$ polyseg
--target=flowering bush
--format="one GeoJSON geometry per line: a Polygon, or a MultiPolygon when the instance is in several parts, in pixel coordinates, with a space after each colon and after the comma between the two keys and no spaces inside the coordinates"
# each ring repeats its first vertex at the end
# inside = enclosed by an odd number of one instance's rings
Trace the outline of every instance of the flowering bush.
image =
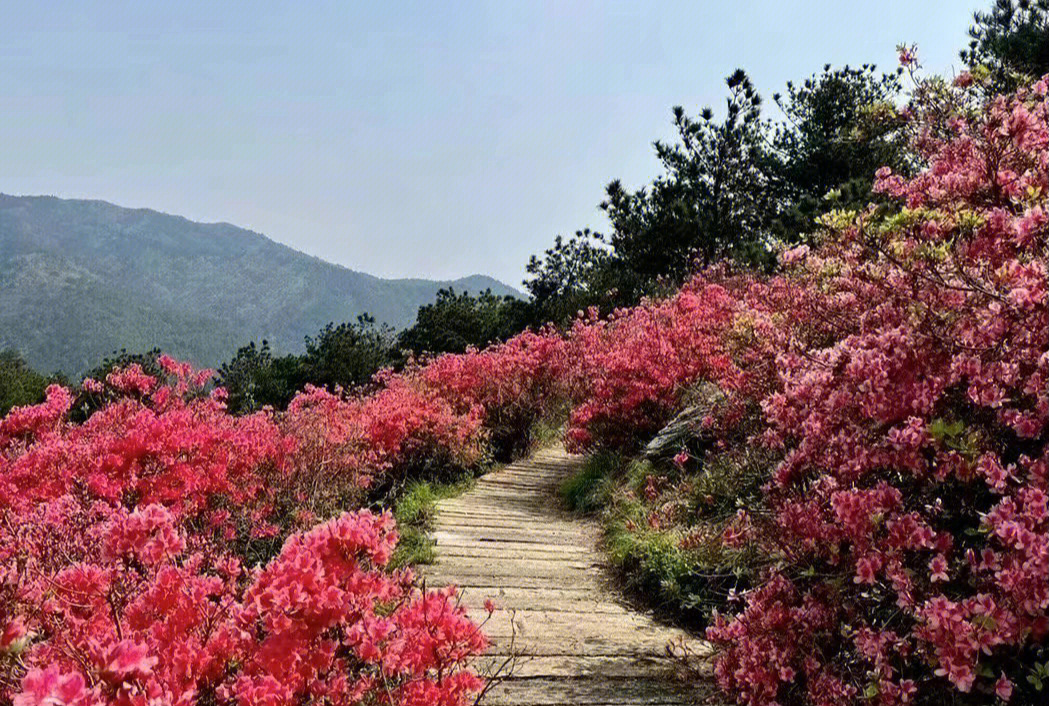
{"type": "Polygon", "coordinates": [[[576,449],[604,446],[629,449],[639,440],[659,429],[675,411],[685,389],[701,379],[716,380],[731,388],[735,367],[723,344],[724,333],[732,321],[739,302],[725,288],[697,279],[667,301],[645,303],[633,309],[617,311],[607,322],[592,318],[578,320],[572,330],[568,344],[572,363],[573,406],[567,440],[576,449]]]}
{"type": "MultiPolygon", "coordinates": [[[[290,534],[276,556],[253,569],[244,562],[269,558],[258,542],[275,542],[328,509],[307,493],[330,468],[312,463],[330,457],[360,472],[349,477],[359,484],[369,458],[347,465],[342,451],[354,432],[339,427],[318,443],[316,429],[301,419],[306,400],[284,420],[265,412],[238,418],[226,414],[220,390],[206,395],[202,387],[208,376],[164,357],[165,381],[145,374],[136,365],[114,371],[104,382],[86,381],[84,393],[96,396],[97,410],[81,425],[67,419],[75,396],[54,385],[43,404],[14,410],[0,422],[0,701],[25,706],[52,704],[289,704],[323,699],[384,704],[463,704],[484,685],[466,661],[486,649],[486,639],[458,606],[454,588],[424,592],[414,589],[412,573],[385,568],[398,539],[390,515],[342,514],[305,532],[290,534]],[[289,495],[304,502],[293,516],[280,512],[289,495]]],[[[369,445],[393,438],[381,451],[390,456],[411,453],[413,442],[428,442],[431,425],[447,434],[426,411],[410,433],[391,436],[390,429],[402,429],[392,397],[405,392],[395,383],[369,403],[391,411],[385,421],[364,426],[369,445]]],[[[313,407],[335,404],[314,391],[305,393],[313,407]]],[[[401,410],[422,398],[402,400],[401,410]]]]}
{"type": "Polygon", "coordinates": [[[46,400],[42,405],[14,410],[0,422],[0,507],[19,513],[70,493],[110,503],[160,504],[172,509],[180,518],[192,519],[213,526],[230,539],[236,530],[228,509],[231,505],[256,514],[255,519],[263,519],[270,477],[283,474],[290,445],[269,415],[259,414],[237,418],[226,414],[220,390],[209,396],[200,393],[201,385],[207,378],[180,367],[164,385],[135,365],[111,373],[105,384],[88,384],[109,401],[81,425],[67,420],[74,396],[62,386],[49,387],[46,400]]]}
{"type": "Polygon", "coordinates": [[[456,604],[454,589],[422,593],[412,588],[411,574],[384,571],[397,538],[389,515],[346,514],[288,539],[279,555],[259,571],[244,571],[238,559],[213,546],[187,554],[187,539],[170,509],[150,504],[130,512],[101,503],[88,506],[68,495],[40,506],[4,538],[4,565],[19,570],[6,572],[0,606],[5,623],[0,668],[2,698],[23,706],[118,703],[192,703],[283,704],[315,699],[392,704],[462,704],[483,685],[464,663],[486,647],[485,637],[456,604]]]}
{"type": "Polygon", "coordinates": [[[331,494],[345,502],[347,491],[353,498],[353,491],[391,482],[413,471],[475,468],[485,456],[485,431],[482,427],[481,408],[471,404],[461,411],[446,397],[411,373],[396,375],[386,372],[379,375],[381,386],[374,393],[349,397],[309,386],[294,398],[282,420],[282,428],[297,444],[290,460],[298,481],[308,485],[307,496],[317,499],[331,494]]]}
{"type": "Polygon", "coordinates": [[[724,649],[715,669],[721,685],[746,705],[804,701],[817,704],[876,703],[986,703],[993,698],[1031,702],[1049,651],[1049,514],[1047,508],[1049,389],[1049,325],[1045,203],[1049,181],[1046,85],[1044,81],[1013,96],[997,98],[980,113],[953,115],[947,132],[920,128],[918,145],[930,166],[910,181],[882,169],[875,189],[901,202],[896,210],[833,215],[830,235],[820,248],[787,253],[789,283],[775,286],[801,288],[817,307],[792,318],[772,304],[757,314],[776,344],[776,380],[762,402],[768,427],[761,440],[784,454],[765,493],[770,517],[747,528],[753,540],[781,559],[780,569],[748,597],[746,609],[734,618],[718,618],[707,635],[724,649]]]}
{"type": "Polygon", "coordinates": [[[536,421],[558,410],[566,396],[566,380],[570,362],[563,337],[551,329],[536,333],[526,331],[501,344],[494,345],[482,351],[470,350],[463,354],[439,356],[420,369],[419,375],[427,385],[462,410],[479,410],[497,457],[504,460],[521,451],[528,440],[528,432],[536,421]]]}

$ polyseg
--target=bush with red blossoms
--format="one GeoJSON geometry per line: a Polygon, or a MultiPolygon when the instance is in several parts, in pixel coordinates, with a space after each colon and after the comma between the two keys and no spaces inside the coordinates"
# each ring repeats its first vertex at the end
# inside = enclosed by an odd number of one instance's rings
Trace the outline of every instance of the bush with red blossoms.
{"type": "Polygon", "coordinates": [[[174,704],[178,703],[287,704],[324,699],[339,703],[464,705],[484,684],[466,665],[469,658],[483,652],[488,642],[459,606],[453,589],[423,593],[413,587],[412,574],[384,569],[397,540],[390,515],[346,514],[289,538],[279,554],[260,570],[244,570],[239,560],[213,545],[191,553],[175,515],[160,505],[146,505],[131,512],[66,496],[41,505],[5,538],[2,604],[6,630],[0,664],[0,697],[23,706],[54,704],[174,704]]]}
{"type": "Polygon", "coordinates": [[[266,513],[255,505],[266,496],[272,478],[283,475],[292,441],[283,435],[270,415],[264,413],[238,418],[227,415],[220,390],[208,396],[201,391],[205,378],[184,368],[164,382],[144,374],[137,365],[111,373],[102,394],[108,401],[82,424],[73,423],[67,418],[75,397],[59,385],[48,388],[46,401],[38,406],[13,410],[0,424],[0,507],[16,512],[26,511],[46,501],[73,494],[111,503],[160,504],[172,509],[180,517],[211,524],[231,538],[234,529],[227,518],[229,506],[266,513]]]}
{"type": "Polygon", "coordinates": [[[318,497],[339,488],[364,489],[387,485],[413,474],[439,474],[448,470],[475,469],[485,458],[487,433],[482,426],[482,409],[476,405],[459,406],[423,380],[415,370],[403,374],[381,373],[377,377],[378,389],[367,394],[346,395],[308,386],[293,399],[281,420],[281,428],[297,443],[291,458],[295,475],[318,497]]]}
{"type": "Polygon", "coordinates": [[[538,421],[561,410],[567,394],[566,385],[570,361],[564,338],[551,329],[540,332],[524,332],[503,343],[494,345],[482,351],[471,350],[459,355],[444,355],[431,360],[419,370],[419,375],[424,382],[463,412],[479,409],[496,457],[505,460],[524,450],[528,443],[530,427],[538,421]]]}
{"type": "MultiPolygon", "coordinates": [[[[133,365],[85,386],[97,409],[80,425],[68,419],[76,398],[70,391],[54,385],[41,405],[14,410],[0,422],[0,702],[29,706],[49,704],[289,704],[325,699],[347,703],[463,705],[484,685],[466,663],[488,645],[480,629],[458,606],[454,589],[421,592],[410,573],[386,568],[398,538],[389,514],[342,513],[309,492],[338,471],[354,485],[415,453],[430,454],[446,448],[467,464],[477,452],[477,422],[447,412],[447,404],[424,391],[407,393],[407,382],[393,382],[372,399],[352,401],[368,444],[380,453],[348,459],[346,449],[357,432],[339,427],[318,440],[317,427],[291,413],[280,419],[267,412],[239,418],[226,414],[220,390],[205,391],[207,376],[165,357],[160,364],[169,377],[157,380],[133,365]],[[294,532],[320,515],[339,515],[304,532],[294,532]]],[[[321,418],[317,425],[341,419],[337,414],[321,418]]],[[[332,402],[313,398],[314,407],[332,402]]]]}
{"type": "Polygon", "coordinates": [[[1049,402],[1049,323],[1046,198],[1049,193],[1049,118],[1045,80],[1012,96],[999,97],[978,113],[955,113],[946,132],[918,122],[919,146],[929,167],[909,181],[882,169],[875,187],[895,205],[830,216],[825,242],[817,248],[787,252],[784,281],[760,283],[750,291],[749,314],[765,336],[766,362],[774,354],[776,376],[760,399],[768,427],[759,440],[783,454],[766,490],[765,518],[753,526],[753,540],[779,560],[778,570],[750,595],[741,614],[716,620],[707,634],[722,650],[715,669],[719,683],[741,703],[886,704],[988,703],[996,699],[1036,703],[1037,666],[1049,660],[1049,513],[1047,509],[1049,402]],[[788,289],[800,294],[787,300],[773,294],[788,289]],[[782,308],[781,301],[801,303],[802,309],[782,308]]]}
{"type": "Polygon", "coordinates": [[[730,389],[737,371],[724,343],[725,335],[739,309],[739,300],[723,287],[697,279],[676,295],[664,301],[644,303],[632,309],[617,311],[607,320],[588,318],[578,320],[570,332],[568,345],[571,362],[570,380],[573,401],[567,438],[572,448],[612,447],[628,450],[660,428],[675,412],[686,389],[702,380],[716,381],[730,389]]]}

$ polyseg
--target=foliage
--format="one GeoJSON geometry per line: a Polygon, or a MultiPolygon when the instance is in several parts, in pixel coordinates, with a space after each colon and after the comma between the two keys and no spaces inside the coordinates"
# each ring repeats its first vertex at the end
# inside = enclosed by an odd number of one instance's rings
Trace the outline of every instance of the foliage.
{"type": "MultiPolygon", "coordinates": [[[[107,355],[83,376],[78,394],[70,412],[70,418],[79,422],[84,421],[103,406],[108,398],[94,389],[94,382],[105,383],[114,371],[119,375],[124,371],[134,368],[149,377],[160,378],[167,374],[158,362],[162,354],[161,350],[155,348],[144,352],[133,352],[123,348],[107,355]]],[[[123,393],[123,390],[110,390],[110,392],[123,393]]]]}
{"type": "Polygon", "coordinates": [[[568,337],[573,415],[568,437],[578,448],[633,448],[684,403],[686,390],[700,381],[717,385],[726,395],[678,464],[698,463],[699,476],[663,469],[625,487],[621,529],[612,533],[613,556],[633,563],[632,575],[687,608],[687,594],[718,603],[709,581],[695,589],[681,586],[713,568],[727,580],[733,550],[763,559],[750,565],[742,607],[722,603],[733,615],[716,617],[707,634],[721,650],[715,671],[720,684],[742,704],[985,703],[992,698],[1035,704],[1049,652],[1049,515],[1046,489],[1049,431],[1049,315],[1045,202],[1049,187],[1049,110],[1045,80],[980,107],[963,83],[920,85],[911,112],[916,145],[928,167],[911,178],[880,168],[874,189],[896,203],[827,214],[820,240],[782,252],[783,274],[770,278],[711,269],[668,300],[647,302],[603,320],[581,320],[568,337]],[[713,561],[700,570],[694,550],[713,561]]]}
{"type": "Polygon", "coordinates": [[[283,418],[285,427],[297,443],[292,458],[295,466],[312,470],[308,495],[324,499],[324,507],[335,508],[361,502],[363,495],[359,490],[390,491],[412,477],[448,477],[476,468],[485,461],[487,432],[482,427],[481,409],[460,410],[414,374],[386,376],[383,386],[371,394],[359,393],[347,396],[309,386],[294,398],[283,418]]]}
{"type": "Polygon", "coordinates": [[[732,323],[738,302],[725,288],[697,279],[670,299],[645,303],[632,309],[618,311],[607,320],[592,318],[578,320],[571,331],[568,346],[573,363],[571,383],[573,404],[567,438],[572,448],[583,449],[597,446],[631,451],[644,439],[657,430],[673,415],[687,386],[700,380],[730,378],[736,370],[722,340],[723,331],[732,323]]]}
{"type": "Polygon", "coordinates": [[[301,361],[304,377],[310,384],[332,390],[339,388],[348,389],[367,383],[378,370],[389,365],[392,359],[393,330],[386,326],[376,326],[375,318],[362,313],[355,323],[327,324],[316,336],[306,338],[306,351],[301,361]]]}
{"type": "Polygon", "coordinates": [[[461,353],[472,347],[480,348],[492,343],[506,340],[526,327],[529,318],[528,303],[509,295],[497,296],[487,289],[476,296],[463,292],[457,294],[452,287],[438,291],[435,302],[420,307],[415,324],[397,335],[397,347],[417,353],[461,353]]]}
{"type": "Polygon", "coordinates": [[[264,340],[258,347],[254,341],[240,348],[232,359],[223,364],[218,372],[218,383],[227,391],[229,411],[236,414],[258,411],[267,406],[276,409],[285,409],[295,394],[306,384],[301,355],[274,355],[268,342],[264,340]]]}
{"type": "Polygon", "coordinates": [[[761,100],[745,73],[738,70],[726,80],[729,91],[724,120],[716,121],[712,110],[706,108],[696,120],[688,116],[681,107],[674,107],[674,123],[680,141],[672,145],[656,141],[655,150],[665,172],[648,187],[630,193],[617,180],[609,184],[603,206],[611,223],[610,246],[643,280],[652,281],[663,276],[679,282],[693,270],[696,261],[707,264],[727,256],[753,264],[764,260],[767,244],[766,224],[775,207],[763,167],[766,157],[760,110],[761,100]]]}
{"type": "Polygon", "coordinates": [[[306,337],[304,354],[275,356],[266,340],[259,347],[253,342],[239,349],[236,355],[219,369],[218,382],[227,390],[230,410],[236,413],[257,411],[267,406],[283,410],[298,391],[309,385],[333,391],[348,390],[368,384],[376,373],[394,362],[392,330],[384,326],[377,326],[373,318],[363,314],[354,323],[328,324],[314,337],[306,337]]]}
{"type": "Polygon", "coordinates": [[[771,561],[750,547],[739,549],[726,545],[722,535],[731,526],[741,506],[760,513],[761,491],[769,464],[769,455],[746,445],[744,434],[728,442],[696,453],[682,452],[672,462],[624,461],[618,453],[598,452],[589,456],[581,472],[566,482],[561,491],[572,510],[598,514],[604,527],[609,556],[626,588],[660,610],[666,618],[693,626],[706,624],[713,608],[733,607],[771,561]]]}
{"type": "Polygon", "coordinates": [[[581,469],[562,483],[559,490],[566,505],[573,511],[583,513],[591,513],[605,506],[608,501],[607,492],[613,475],[617,472],[622,460],[616,453],[605,452],[592,454],[587,456],[581,469]]]}
{"type": "Polygon", "coordinates": [[[871,185],[877,168],[888,166],[898,173],[908,173],[913,158],[904,128],[905,122],[895,106],[902,93],[900,73],[878,74],[874,66],[865,64],[858,68],[824,66],[823,71],[798,84],[788,81],[785,94],[773,96],[785,119],[770,134],[776,158],[769,163],[770,179],[779,191],[782,205],[772,224],[773,233],[783,242],[796,242],[816,230],[816,219],[831,209],[863,208],[872,198],[871,185]]]}
{"type": "Polygon", "coordinates": [[[529,261],[526,285],[533,298],[536,320],[564,324],[591,307],[606,315],[617,307],[637,305],[644,296],[668,296],[698,268],[727,258],[746,267],[775,268],[774,246],[806,240],[823,214],[834,209],[861,207],[870,200],[874,172],[883,165],[908,174],[916,160],[907,138],[904,114],[896,105],[901,96],[899,73],[879,74],[872,65],[834,69],[829,66],[800,84],[788,83],[785,94],[773,96],[783,118],[776,124],[761,118],[761,98],[741,70],[728,78],[729,95],[725,115],[720,121],[709,107],[693,119],[680,107],[673,109],[678,141],[654,144],[664,172],[646,187],[630,192],[617,180],[608,185],[603,206],[612,227],[607,236],[584,230],[569,239],[557,238],[553,247],[529,261]]]}
{"type": "Polygon", "coordinates": [[[49,382],[47,378],[29,367],[18,352],[13,350],[2,350],[0,354],[0,416],[5,415],[13,407],[40,403],[44,398],[44,392],[49,382]]]}
{"type": "Polygon", "coordinates": [[[719,618],[707,635],[725,649],[717,667],[718,680],[743,703],[851,703],[862,695],[876,703],[986,703],[993,696],[1035,702],[1034,667],[1045,661],[1049,587],[1046,497],[1049,339],[1044,200],[1049,177],[1046,83],[994,99],[979,113],[958,112],[946,137],[926,130],[918,144],[930,166],[911,180],[880,169],[875,189],[899,200],[901,209],[835,216],[822,248],[785,253],[794,267],[782,287],[800,290],[787,319],[776,319],[772,289],[750,288],[764,307],[757,325],[775,364],[776,377],[761,399],[769,428],[760,438],[783,455],[767,488],[768,517],[741,516],[731,541],[753,541],[784,563],[747,597],[746,608],[736,618],[719,618]]]}
{"type": "Polygon", "coordinates": [[[602,235],[585,228],[567,240],[557,235],[554,245],[539,256],[532,255],[526,269],[530,277],[524,284],[530,295],[534,321],[568,325],[578,313],[596,305],[606,314],[617,306],[635,302],[642,283],[623,264],[608,247],[602,235]]]}
{"type": "Polygon", "coordinates": [[[990,10],[974,13],[974,22],[969,31],[971,40],[968,49],[961,51],[961,58],[969,67],[973,75],[985,80],[992,92],[1012,91],[1024,83],[1030,83],[1049,71],[1049,3],[1044,0],[994,0],[990,10]]]}
{"type": "Polygon", "coordinates": [[[444,355],[430,361],[418,373],[425,383],[446,399],[453,400],[462,414],[474,409],[482,415],[496,460],[507,460],[528,449],[534,439],[532,432],[543,422],[559,415],[567,394],[566,383],[571,362],[565,341],[555,329],[545,329],[539,332],[526,331],[503,343],[481,350],[470,350],[460,355],[444,355]]]}
{"type": "Polygon", "coordinates": [[[318,512],[307,477],[324,469],[299,464],[298,439],[268,412],[234,418],[224,411],[221,392],[199,394],[211,374],[161,357],[162,378],[146,375],[137,363],[111,371],[103,381],[85,380],[84,389],[105,401],[82,425],[66,419],[75,397],[63,387],[51,386],[44,404],[13,409],[0,423],[0,556],[4,568],[0,597],[3,642],[0,654],[0,698],[25,706],[58,702],[76,704],[216,703],[267,704],[317,700],[387,704],[465,704],[483,685],[465,662],[485,649],[487,641],[458,605],[453,588],[423,592],[413,587],[412,573],[388,568],[398,538],[392,517],[364,512],[340,514],[304,532],[318,512]],[[277,541],[272,558],[258,555],[259,547],[277,541]],[[282,512],[286,493],[297,501],[294,513],[282,512]]]}
{"type": "Polygon", "coordinates": [[[162,353],[159,349],[155,348],[144,352],[135,352],[125,349],[121,349],[106,356],[97,364],[86,373],[84,377],[104,381],[114,371],[128,368],[133,365],[137,366],[147,375],[156,377],[164,374],[164,370],[158,361],[162,353]]]}

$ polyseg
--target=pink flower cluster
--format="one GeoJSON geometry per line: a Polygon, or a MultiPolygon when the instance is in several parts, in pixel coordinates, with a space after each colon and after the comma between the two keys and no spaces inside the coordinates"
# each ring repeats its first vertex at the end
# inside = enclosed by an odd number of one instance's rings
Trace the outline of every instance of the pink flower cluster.
{"type": "Polygon", "coordinates": [[[716,380],[726,388],[733,387],[738,372],[725,343],[725,334],[732,324],[739,309],[739,300],[723,287],[697,279],[675,296],[663,301],[645,303],[632,309],[616,311],[608,321],[591,317],[578,320],[569,335],[570,387],[573,405],[567,439],[573,448],[584,449],[594,446],[629,448],[661,427],[678,408],[682,394],[688,386],[702,380],[716,380]]]}
{"type": "MultiPolygon", "coordinates": [[[[325,472],[310,465],[319,458],[339,458],[348,435],[335,428],[328,456],[306,448],[312,441],[297,408],[281,419],[267,412],[239,418],[226,414],[220,394],[204,394],[205,375],[165,357],[160,363],[170,379],[158,381],[134,366],[115,372],[86,391],[103,403],[82,425],[68,421],[73,395],[53,386],[42,405],[15,410],[0,422],[0,702],[28,706],[59,704],[290,704],[316,702],[459,706],[470,702],[484,684],[466,663],[488,646],[483,634],[458,605],[455,588],[423,592],[414,587],[413,574],[386,568],[398,538],[391,517],[368,512],[344,513],[305,532],[289,533],[310,517],[282,515],[282,502],[297,494],[304,510],[322,510],[304,490],[320,484],[325,472]],[[254,540],[287,537],[275,557],[252,567],[254,540]]],[[[371,401],[389,415],[378,428],[366,427],[369,443],[387,442],[377,459],[397,463],[396,453],[409,454],[421,428],[447,435],[433,409],[407,411],[421,401],[393,383],[371,401]],[[412,414],[421,414],[413,436],[400,432],[412,414]]],[[[304,395],[316,404],[331,403],[312,390],[304,395]]],[[[463,435],[474,444],[475,430],[463,435]]]]}
{"type": "Polygon", "coordinates": [[[564,338],[553,330],[537,332],[524,332],[501,344],[494,345],[484,350],[471,350],[461,355],[443,355],[432,360],[419,370],[419,376],[427,385],[452,402],[460,411],[479,410],[497,456],[507,457],[520,450],[521,445],[527,443],[529,430],[533,423],[557,409],[565,400],[567,373],[570,367],[569,355],[564,338]]]}
{"type": "Polygon", "coordinates": [[[784,454],[765,493],[770,517],[756,541],[781,559],[779,571],[749,595],[745,610],[733,618],[719,618],[707,633],[722,649],[717,678],[742,703],[854,704],[858,695],[880,705],[941,702],[976,703],[1012,699],[1049,651],[1049,513],[1047,507],[1049,452],[1049,319],[1046,198],[1049,193],[1049,112],[1044,81],[1013,96],[1000,96],[975,115],[958,114],[945,135],[929,125],[918,142],[929,168],[910,180],[880,169],[876,189],[898,200],[898,212],[842,215],[823,245],[808,252],[790,251],[786,276],[749,287],[747,313],[763,333],[758,348],[776,376],[747,375],[768,385],[745,388],[763,409],[767,427],[759,440],[784,454]]]}
{"type": "Polygon", "coordinates": [[[482,409],[476,406],[461,408],[413,372],[397,375],[384,372],[378,377],[379,387],[375,392],[349,397],[309,386],[295,397],[281,420],[282,429],[296,441],[296,447],[290,458],[293,468],[302,469],[312,483],[350,483],[364,489],[393,474],[403,475],[415,466],[425,463],[457,468],[472,468],[483,458],[486,432],[482,427],[482,409]]]}

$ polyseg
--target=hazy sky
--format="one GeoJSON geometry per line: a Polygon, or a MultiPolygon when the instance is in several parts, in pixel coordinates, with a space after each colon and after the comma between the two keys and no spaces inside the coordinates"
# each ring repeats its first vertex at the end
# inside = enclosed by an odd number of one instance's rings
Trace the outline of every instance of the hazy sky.
{"type": "Polygon", "coordinates": [[[0,192],[98,199],[248,227],[311,254],[381,276],[453,277],[481,271],[518,285],[528,256],[548,246],[556,234],[605,225],[598,206],[605,183],[615,177],[639,187],[659,173],[650,142],[671,136],[670,107],[679,103],[693,114],[704,105],[723,106],[725,76],[741,65],[767,99],[789,79],[802,79],[827,62],[894,66],[897,42],[916,43],[929,70],[951,70],[973,12],[991,0],[688,0],[676,2],[304,2],[57,2],[0,0],[0,192]]]}

